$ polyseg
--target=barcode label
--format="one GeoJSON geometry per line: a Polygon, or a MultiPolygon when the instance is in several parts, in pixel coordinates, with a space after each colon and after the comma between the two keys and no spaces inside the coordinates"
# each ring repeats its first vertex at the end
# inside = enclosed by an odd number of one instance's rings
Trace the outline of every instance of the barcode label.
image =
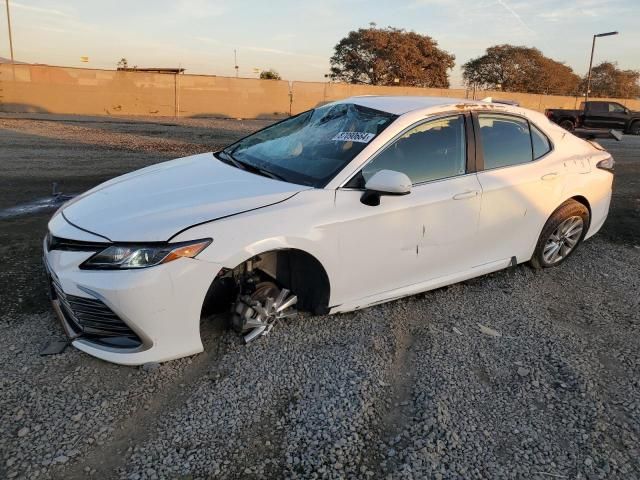
{"type": "Polygon", "coordinates": [[[333,141],[356,142],[363,143],[368,143],[376,136],[372,133],[358,132],[341,132],[332,138],[333,141]]]}

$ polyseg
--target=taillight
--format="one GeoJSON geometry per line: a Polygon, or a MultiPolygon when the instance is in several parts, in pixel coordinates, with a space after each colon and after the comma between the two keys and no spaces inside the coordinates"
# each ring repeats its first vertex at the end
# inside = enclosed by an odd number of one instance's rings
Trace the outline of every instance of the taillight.
{"type": "Polygon", "coordinates": [[[614,172],[615,162],[613,158],[614,157],[609,157],[605,159],[600,161],[596,164],[596,167],[610,172],[612,173],[614,172]]]}

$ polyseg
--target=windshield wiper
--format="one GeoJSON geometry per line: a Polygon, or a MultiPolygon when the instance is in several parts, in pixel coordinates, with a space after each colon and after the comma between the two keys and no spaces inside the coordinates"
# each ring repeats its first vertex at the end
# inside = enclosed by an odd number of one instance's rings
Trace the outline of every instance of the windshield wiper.
{"type": "Polygon", "coordinates": [[[284,177],[260,167],[235,159],[232,155],[224,150],[217,153],[222,154],[226,159],[222,161],[229,161],[226,163],[231,163],[238,168],[267,177],[274,179],[283,181],[287,181],[284,177]]]}
{"type": "Polygon", "coordinates": [[[280,175],[262,168],[256,167],[252,165],[251,164],[250,168],[255,169],[255,172],[271,178],[274,179],[282,181],[287,181],[285,178],[280,175]]]}
{"type": "Polygon", "coordinates": [[[245,170],[246,169],[242,163],[238,161],[230,154],[223,150],[222,150],[218,152],[217,153],[218,158],[229,165],[229,163],[238,168],[245,170]],[[219,157],[224,156],[224,158],[219,158],[219,157]]]}

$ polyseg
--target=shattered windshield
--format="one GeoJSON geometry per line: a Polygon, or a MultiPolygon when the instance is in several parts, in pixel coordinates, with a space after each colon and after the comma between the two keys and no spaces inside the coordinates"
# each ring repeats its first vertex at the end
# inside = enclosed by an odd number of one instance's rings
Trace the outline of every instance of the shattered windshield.
{"type": "Polygon", "coordinates": [[[227,160],[240,168],[293,183],[307,185],[319,188],[323,187],[397,117],[396,115],[353,104],[343,103],[323,106],[288,119],[253,134],[224,149],[218,157],[223,161],[227,160]]]}

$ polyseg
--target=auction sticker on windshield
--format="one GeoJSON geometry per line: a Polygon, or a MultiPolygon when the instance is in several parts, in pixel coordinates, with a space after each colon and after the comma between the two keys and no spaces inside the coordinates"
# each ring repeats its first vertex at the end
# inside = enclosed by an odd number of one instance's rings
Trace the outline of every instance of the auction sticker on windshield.
{"type": "Polygon", "coordinates": [[[359,132],[341,132],[332,138],[333,141],[356,142],[363,143],[368,143],[374,138],[375,134],[371,133],[359,132]]]}

